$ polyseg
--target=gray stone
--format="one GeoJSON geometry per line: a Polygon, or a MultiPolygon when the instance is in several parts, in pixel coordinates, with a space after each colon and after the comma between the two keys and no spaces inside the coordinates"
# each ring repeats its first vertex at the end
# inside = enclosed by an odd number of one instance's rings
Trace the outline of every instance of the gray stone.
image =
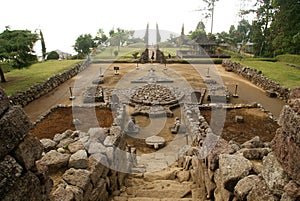
{"type": "Polygon", "coordinates": [[[89,157],[92,157],[103,165],[107,167],[109,167],[109,163],[107,158],[105,154],[101,153],[96,153],[94,154],[93,154],[89,157]]]}
{"type": "Polygon", "coordinates": [[[85,150],[80,150],[76,152],[77,153],[72,154],[69,160],[68,168],[69,166],[69,168],[84,169],[88,167],[88,159],[87,154],[85,150]]]}
{"type": "Polygon", "coordinates": [[[35,166],[35,161],[41,158],[43,151],[44,148],[43,147],[39,140],[35,137],[31,135],[27,135],[24,140],[25,141],[21,142],[14,152],[14,155],[18,162],[26,168],[26,170],[30,170],[31,168],[35,166]]]}
{"type": "Polygon", "coordinates": [[[223,187],[231,192],[235,191],[234,190],[234,188],[238,181],[249,174],[249,173],[252,168],[252,163],[248,160],[242,156],[238,155],[221,154],[219,157],[220,179],[221,178],[222,183],[223,187]]]}
{"type": "Polygon", "coordinates": [[[116,141],[116,137],[114,136],[107,136],[104,141],[103,144],[108,147],[109,146],[114,146],[116,141]]]}
{"type": "Polygon", "coordinates": [[[89,147],[88,152],[90,155],[98,153],[102,153],[105,154],[106,152],[106,147],[100,142],[94,141],[90,143],[89,147]]]}
{"type": "Polygon", "coordinates": [[[242,148],[262,148],[264,147],[264,143],[259,136],[257,136],[252,139],[246,142],[241,145],[242,148]]]}
{"type": "Polygon", "coordinates": [[[263,157],[267,155],[268,155],[268,153],[272,150],[269,148],[244,148],[240,150],[239,149],[238,153],[242,153],[242,155],[246,158],[250,160],[262,160],[263,157]]]}
{"type": "Polygon", "coordinates": [[[69,137],[73,134],[73,131],[72,130],[68,130],[63,133],[61,134],[56,134],[53,139],[54,141],[58,143],[62,140],[69,137]]]}
{"type": "Polygon", "coordinates": [[[67,189],[60,187],[58,187],[53,193],[51,196],[51,200],[56,201],[73,201],[75,197],[74,194],[71,189],[67,189]]]}
{"type": "Polygon", "coordinates": [[[283,194],[284,192],[284,187],[289,181],[288,175],[285,172],[280,164],[277,160],[273,153],[269,153],[268,156],[264,157],[263,161],[263,165],[264,167],[261,174],[264,179],[265,180],[268,187],[273,193],[279,196],[283,194]]]}
{"type": "Polygon", "coordinates": [[[237,198],[237,200],[245,200],[248,194],[256,184],[260,180],[258,176],[254,175],[250,175],[240,180],[237,184],[234,189],[234,193],[237,198]]]}
{"type": "Polygon", "coordinates": [[[37,163],[40,163],[47,166],[50,172],[55,172],[61,168],[67,167],[70,156],[70,154],[63,154],[56,152],[58,151],[52,150],[51,151],[45,154],[37,163]]]}
{"type": "Polygon", "coordinates": [[[261,200],[270,201],[279,201],[279,198],[273,195],[268,188],[264,180],[262,179],[260,179],[253,187],[251,191],[249,193],[247,197],[247,200],[256,201],[263,201],[261,200]]]}
{"type": "Polygon", "coordinates": [[[87,170],[78,169],[70,168],[63,174],[63,178],[65,182],[66,182],[70,185],[72,185],[76,186],[80,188],[84,191],[85,191],[90,183],[90,177],[91,173],[87,170]]]}
{"type": "Polygon", "coordinates": [[[21,175],[23,170],[22,166],[18,164],[14,158],[8,155],[0,162],[0,195],[2,195],[6,193],[16,182],[21,175]]]}
{"type": "Polygon", "coordinates": [[[6,111],[9,107],[10,103],[8,98],[6,94],[5,93],[1,87],[0,89],[0,116],[2,116],[6,111]]]}
{"type": "Polygon", "coordinates": [[[40,141],[42,144],[44,148],[45,153],[46,152],[49,152],[51,150],[57,149],[56,148],[57,143],[54,141],[50,139],[48,139],[44,138],[46,139],[41,139],[40,141]]]}
{"type": "MultiPolygon", "coordinates": [[[[93,157],[92,156],[88,158],[89,162],[89,170],[91,173],[91,181],[94,187],[95,186],[96,186],[105,169],[108,169],[104,166],[97,160],[93,157]]],[[[106,174],[105,177],[107,176],[106,174]]]]}
{"type": "Polygon", "coordinates": [[[24,139],[25,135],[32,127],[32,125],[29,119],[25,114],[22,108],[15,106],[16,107],[11,107],[2,117],[0,120],[0,160],[11,151],[24,139]]]}
{"type": "Polygon", "coordinates": [[[81,140],[78,140],[74,142],[69,144],[68,147],[68,151],[69,149],[70,153],[74,153],[80,150],[84,150],[84,146],[81,140]]]}
{"type": "Polygon", "coordinates": [[[102,177],[100,180],[99,178],[97,184],[94,188],[91,193],[90,198],[91,201],[106,200],[108,200],[108,195],[109,195],[107,191],[106,192],[107,187],[106,189],[106,183],[104,179],[102,177]]]}
{"type": "Polygon", "coordinates": [[[60,148],[62,148],[67,149],[69,144],[73,143],[74,141],[75,140],[70,137],[67,137],[65,138],[60,141],[59,142],[57,146],[55,147],[60,148]]]}
{"type": "Polygon", "coordinates": [[[84,193],[82,189],[76,186],[67,185],[65,188],[66,191],[70,191],[73,192],[74,197],[74,201],[82,201],[83,199],[84,193]]]}

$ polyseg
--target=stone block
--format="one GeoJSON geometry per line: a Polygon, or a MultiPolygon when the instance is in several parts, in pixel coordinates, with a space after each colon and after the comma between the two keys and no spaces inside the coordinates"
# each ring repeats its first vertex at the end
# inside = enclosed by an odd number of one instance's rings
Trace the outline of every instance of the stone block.
{"type": "Polygon", "coordinates": [[[261,174],[264,179],[265,180],[268,187],[271,191],[273,193],[279,196],[284,193],[284,186],[288,183],[289,179],[287,174],[285,172],[280,164],[277,160],[273,153],[269,153],[268,156],[264,157],[263,162],[263,166],[262,172],[261,174]]]}
{"type": "Polygon", "coordinates": [[[219,156],[219,160],[220,176],[223,187],[231,192],[235,191],[234,190],[234,188],[238,181],[248,175],[250,171],[252,168],[252,163],[241,155],[236,155],[222,154],[219,156]]]}
{"type": "Polygon", "coordinates": [[[2,195],[6,193],[16,182],[18,179],[19,178],[21,177],[23,169],[21,165],[18,164],[14,158],[8,155],[0,162],[0,195],[2,195]]]}
{"type": "Polygon", "coordinates": [[[49,152],[51,150],[57,149],[56,148],[57,143],[54,141],[50,139],[48,139],[44,138],[46,139],[41,139],[40,141],[42,144],[44,148],[45,153],[46,152],[49,152]]]}
{"type": "Polygon", "coordinates": [[[0,160],[17,146],[23,140],[25,135],[32,127],[32,125],[29,119],[25,114],[22,108],[15,106],[13,107],[12,107],[4,114],[0,120],[0,160]]]}
{"type": "Polygon", "coordinates": [[[85,150],[80,150],[76,152],[77,153],[72,154],[69,160],[68,167],[71,168],[80,169],[84,169],[88,167],[88,159],[87,154],[85,150]]]}
{"type": "Polygon", "coordinates": [[[52,194],[51,196],[51,200],[54,201],[63,201],[61,200],[68,201],[73,201],[75,197],[74,194],[71,189],[66,189],[62,187],[58,187],[52,194]]]}
{"type": "Polygon", "coordinates": [[[63,174],[63,178],[65,182],[66,182],[70,185],[76,186],[80,188],[84,191],[86,191],[90,182],[90,175],[91,175],[90,171],[86,170],[70,168],[63,174]]]}
{"type": "Polygon", "coordinates": [[[68,145],[68,149],[70,152],[71,153],[75,153],[80,150],[84,150],[84,146],[81,140],[78,140],[68,145]]]}
{"type": "Polygon", "coordinates": [[[25,170],[30,170],[34,165],[35,167],[35,161],[39,160],[42,156],[43,151],[44,147],[36,137],[32,135],[27,135],[14,152],[14,156],[20,164],[24,166],[27,169],[25,170]]]}
{"type": "Polygon", "coordinates": [[[58,152],[54,150],[51,150],[51,151],[45,154],[41,159],[37,161],[38,164],[45,165],[47,166],[50,172],[55,172],[60,169],[63,168],[67,167],[70,156],[70,154],[63,154],[58,152]]]}

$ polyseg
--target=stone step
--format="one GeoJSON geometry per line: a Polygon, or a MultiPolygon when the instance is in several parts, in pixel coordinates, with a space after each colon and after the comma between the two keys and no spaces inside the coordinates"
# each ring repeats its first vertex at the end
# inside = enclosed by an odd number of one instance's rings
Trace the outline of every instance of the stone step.
{"type": "Polygon", "coordinates": [[[143,197],[158,198],[162,199],[163,198],[182,198],[190,194],[191,194],[191,187],[192,183],[190,182],[185,182],[179,183],[178,181],[172,180],[155,180],[157,181],[152,181],[150,182],[144,181],[136,185],[131,186],[127,187],[126,192],[126,196],[131,197],[143,197]]]}

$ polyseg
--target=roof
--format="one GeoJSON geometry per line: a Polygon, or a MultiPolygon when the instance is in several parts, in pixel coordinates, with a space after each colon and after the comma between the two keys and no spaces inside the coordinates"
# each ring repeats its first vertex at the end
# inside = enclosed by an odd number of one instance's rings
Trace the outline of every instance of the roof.
{"type": "Polygon", "coordinates": [[[200,45],[205,45],[216,46],[217,44],[217,43],[209,39],[208,38],[206,35],[201,35],[197,36],[197,37],[195,41],[200,45]]]}

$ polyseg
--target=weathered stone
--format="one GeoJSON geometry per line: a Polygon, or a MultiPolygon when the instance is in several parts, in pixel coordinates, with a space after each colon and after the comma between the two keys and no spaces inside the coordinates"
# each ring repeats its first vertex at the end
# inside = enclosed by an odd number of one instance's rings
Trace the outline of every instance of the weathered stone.
{"type": "Polygon", "coordinates": [[[253,169],[254,173],[258,174],[257,175],[261,174],[261,172],[263,168],[263,166],[262,161],[252,160],[251,162],[253,166],[253,169]]]}
{"type": "MultiPolygon", "coordinates": [[[[95,185],[96,187],[98,180],[99,182],[99,179],[102,175],[104,171],[105,168],[108,169],[104,166],[98,161],[93,157],[89,157],[88,161],[89,163],[89,170],[91,173],[91,181],[94,187],[95,185]]],[[[105,176],[106,178],[106,175],[105,176]]]]}
{"type": "Polygon", "coordinates": [[[98,183],[97,184],[93,190],[91,194],[90,199],[91,201],[106,200],[108,199],[108,192],[106,190],[106,184],[104,179],[102,178],[100,179],[98,179],[98,183]]]}
{"type": "Polygon", "coordinates": [[[91,142],[89,146],[88,152],[90,155],[98,153],[101,153],[105,154],[106,152],[106,148],[101,142],[93,141],[95,142],[91,142]]]}
{"type": "Polygon", "coordinates": [[[0,120],[0,160],[17,146],[23,139],[25,135],[32,127],[32,125],[29,119],[25,114],[21,107],[14,106],[16,107],[12,107],[4,114],[0,120]]]}
{"type": "Polygon", "coordinates": [[[268,153],[272,150],[269,148],[244,148],[240,150],[239,149],[238,153],[242,153],[242,155],[246,158],[250,160],[262,160],[263,157],[267,155],[268,155],[268,153]]]}
{"type": "Polygon", "coordinates": [[[248,194],[256,184],[260,180],[258,176],[254,175],[250,175],[240,180],[237,184],[234,189],[234,193],[237,198],[237,200],[245,200],[248,194]]]}
{"type": "Polygon", "coordinates": [[[234,196],[234,194],[226,189],[224,187],[221,176],[220,171],[220,169],[217,169],[215,172],[215,178],[216,188],[214,192],[214,196],[216,200],[228,201],[232,200],[232,199],[234,196]]]}
{"type": "Polygon", "coordinates": [[[90,137],[90,141],[93,142],[99,142],[103,143],[106,137],[105,130],[102,128],[90,128],[88,132],[88,134],[90,137]]]}
{"type": "Polygon", "coordinates": [[[108,147],[110,146],[114,146],[116,141],[116,136],[107,136],[104,141],[103,144],[108,147]]]}
{"type": "Polygon", "coordinates": [[[109,163],[107,157],[107,156],[102,153],[97,153],[93,154],[89,157],[92,157],[103,165],[103,166],[108,167],[109,167],[109,163]]]}
{"type": "Polygon", "coordinates": [[[74,142],[69,144],[68,147],[68,151],[69,149],[70,153],[74,153],[80,150],[84,150],[84,146],[82,142],[79,140],[78,140],[74,142]]]}
{"type": "Polygon", "coordinates": [[[44,199],[45,201],[45,196],[47,199],[47,195],[43,195],[42,190],[39,179],[38,179],[36,175],[29,171],[26,173],[16,181],[12,188],[2,197],[2,194],[1,196],[1,200],[3,201],[22,200],[26,200],[39,201],[44,199]]]}
{"type": "Polygon", "coordinates": [[[0,162],[0,195],[5,194],[15,183],[18,178],[21,177],[22,172],[23,170],[22,166],[19,165],[14,158],[8,155],[0,162]]]}
{"type": "Polygon", "coordinates": [[[87,170],[78,169],[70,168],[63,174],[63,178],[69,185],[73,185],[78,187],[85,191],[90,183],[90,177],[91,173],[87,170]]]}
{"type": "Polygon", "coordinates": [[[51,200],[56,201],[63,201],[61,200],[68,201],[73,201],[75,197],[74,194],[71,189],[68,189],[68,190],[64,188],[60,187],[58,187],[54,192],[51,197],[51,200]]]}
{"type": "Polygon", "coordinates": [[[43,147],[39,140],[35,137],[31,135],[27,135],[24,140],[24,141],[20,143],[16,150],[14,151],[14,155],[18,162],[22,165],[28,170],[29,170],[35,165],[35,161],[41,158],[43,150],[43,147]]]}
{"type": "Polygon", "coordinates": [[[58,143],[62,140],[69,137],[73,134],[73,131],[72,130],[68,130],[63,133],[61,134],[56,134],[53,139],[54,141],[58,143]]]}
{"type": "Polygon", "coordinates": [[[44,138],[46,139],[41,139],[40,141],[42,144],[44,148],[45,153],[46,152],[50,152],[48,151],[53,150],[56,148],[57,143],[54,141],[50,139],[44,138]]]}
{"type": "Polygon", "coordinates": [[[289,196],[296,199],[300,199],[300,186],[298,185],[293,181],[289,181],[289,182],[284,188],[284,190],[287,194],[289,196]]]}
{"type": "Polygon", "coordinates": [[[0,88],[0,117],[4,114],[9,107],[10,103],[9,104],[9,100],[7,96],[3,90],[4,89],[0,88]]]}
{"type": "Polygon", "coordinates": [[[76,152],[77,153],[72,154],[69,160],[68,166],[69,168],[84,169],[88,167],[88,159],[87,154],[85,150],[80,150],[76,152]]]}
{"type": "Polygon", "coordinates": [[[67,191],[72,191],[74,196],[74,201],[82,201],[84,196],[84,193],[82,189],[76,186],[68,185],[65,187],[66,192],[67,191]]]}
{"type": "Polygon", "coordinates": [[[63,139],[62,139],[56,147],[59,148],[67,149],[69,144],[73,143],[74,141],[75,140],[70,137],[68,137],[63,139]]]}
{"type": "Polygon", "coordinates": [[[114,165],[118,165],[116,164],[112,164],[114,163],[114,147],[107,147],[106,149],[106,153],[107,159],[111,165],[113,165],[113,167],[117,167],[114,165]]]}
{"type": "Polygon", "coordinates": [[[251,162],[242,156],[238,155],[221,154],[219,157],[219,164],[221,181],[224,188],[232,192],[233,192],[235,186],[239,180],[248,175],[251,169],[252,169],[252,165],[251,162]]]}
{"type": "Polygon", "coordinates": [[[59,169],[62,168],[67,167],[70,156],[70,154],[63,154],[59,153],[56,151],[55,150],[51,150],[51,151],[45,154],[41,159],[36,162],[47,166],[50,172],[55,172],[59,169]]]}
{"type": "Polygon", "coordinates": [[[286,193],[284,193],[281,197],[280,201],[296,201],[296,198],[294,198],[290,196],[286,193]]]}
{"type": "Polygon", "coordinates": [[[249,148],[247,149],[254,148],[262,148],[264,147],[264,143],[259,136],[257,136],[252,139],[246,142],[241,145],[242,148],[249,148]]]}
{"type": "Polygon", "coordinates": [[[182,171],[179,171],[176,176],[177,176],[179,182],[189,181],[190,177],[190,172],[186,170],[182,171]]]}
{"type": "Polygon", "coordinates": [[[277,160],[273,153],[269,153],[268,156],[264,157],[263,161],[263,165],[264,167],[261,174],[264,179],[265,180],[268,187],[271,191],[273,193],[279,196],[280,195],[284,193],[284,186],[288,183],[289,179],[287,174],[284,171],[282,167],[278,161],[277,160]]]}
{"type": "Polygon", "coordinates": [[[264,200],[269,201],[279,201],[279,198],[273,195],[268,188],[264,180],[262,179],[261,179],[257,182],[256,182],[252,189],[249,193],[247,197],[247,200],[256,201],[260,201],[264,200]]]}

